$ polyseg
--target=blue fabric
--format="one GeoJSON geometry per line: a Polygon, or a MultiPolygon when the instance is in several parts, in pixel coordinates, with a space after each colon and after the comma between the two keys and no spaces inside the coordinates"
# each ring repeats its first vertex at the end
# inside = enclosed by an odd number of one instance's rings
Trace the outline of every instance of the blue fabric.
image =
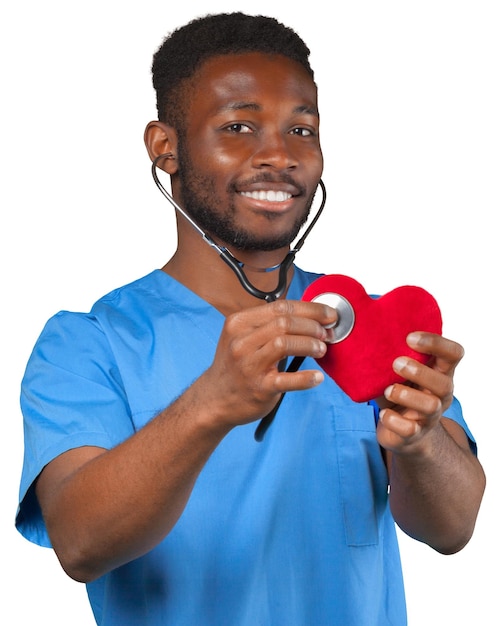
{"type": "MultiPolygon", "coordinates": [[[[388,505],[386,471],[375,435],[374,407],[352,402],[329,377],[317,389],[287,394],[274,422],[261,443],[254,442],[255,423],[233,429],[214,452],[199,477],[185,511],[167,538],[149,553],[86,586],[98,625],[247,626],[403,626],[406,622],[404,594],[396,533],[388,505]]],[[[62,312],[50,319],[33,351],[22,385],[21,402],[25,420],[25,454],[16,527],[30,540],[44,546],[51,546],[34,493],[33,482],[47,462],[67,450],[84,444],[111,448],[133,434],[170,403],[211,364],[224,319],[219,312],[158,269],[147,276],[100,299],[89,314],[62,312]]],[[[318,276],[296,270],[288,297],[299,300],[307,284],[318,276]]],[[[457,401],[448,415],[466,427],[457,401]]],[[[307,361],[302,367],[317,367],[316,363],[307,361]]]]}

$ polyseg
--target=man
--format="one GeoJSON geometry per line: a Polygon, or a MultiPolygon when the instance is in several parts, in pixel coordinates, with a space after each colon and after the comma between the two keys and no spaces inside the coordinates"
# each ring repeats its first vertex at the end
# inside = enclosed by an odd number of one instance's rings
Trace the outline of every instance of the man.
{"type": "MultiPolygon", "coordinates": [[[[86,583],[97,623],[256,626],[329,624],[371,626],[407,623],[394,520],[405,532],[445,554],[460,550],[471,538],[484,487],[484,475],[473,451],[474,444],[453,394],[453,373],[464,352],[456,342],[418,331],[408,337],[409,346],[433,357],[427,366],[402,356],[393,367],[410,384],[387,388],[378,420],[371,404],[354,404],[314,362],[326,352],[337,316],[331,307],[299,300],[314,276],[291,266],[288,272],[286,297],[265,304],[243,289],[231,268],[221,261],[190,221],[178,214],[178,248],[163,268],[100,299],[89,314],[60,313],[47,323],[29,362],[21,391],[27,441],[17,526],[30,540],[53,547],[67,574],[86,583]],[[285,394],[276,418],[261,444],[252,437],[257,424],[285,394]],[[278,364],[293,356],[306,357],[298,372],[285,372],[278,364]]],[[[149,155],[170,177],[174,199],[209,237],[238,257],[255,287],[266,292],[275,290],[278,268],[308,215],[322,171],[316,87],[306,47],[297,35],[272,19],[234,14],[203,17],[174,32],[156,53],[152,68],[160,118],[146,126],[145,141],[149,155]]]]}

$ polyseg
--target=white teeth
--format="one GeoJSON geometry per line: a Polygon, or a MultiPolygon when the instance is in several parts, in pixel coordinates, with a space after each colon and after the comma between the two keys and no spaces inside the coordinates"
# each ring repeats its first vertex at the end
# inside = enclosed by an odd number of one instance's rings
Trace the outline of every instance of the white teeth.
{"type": "Polygon", "coordinates": [[[272,202],[282,202],[287,200],[292,197],[292,194],[285,192],[281,191],[267,190],[257,190],[259,191],[245,192],[241,192],[241,195],[257,200],[262,200],[272,202]]]}

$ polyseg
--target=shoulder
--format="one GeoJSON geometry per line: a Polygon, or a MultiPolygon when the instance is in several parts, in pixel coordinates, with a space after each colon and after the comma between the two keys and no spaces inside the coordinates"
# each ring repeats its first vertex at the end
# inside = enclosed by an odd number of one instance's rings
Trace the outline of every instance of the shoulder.
{"type": "Polygon", "coordinates": [[[323,274],[306,271],[294,265],[294,274],[288,295],[289,299],[300,299],[303,293],[308,286],[323,275],[323,274]]]}

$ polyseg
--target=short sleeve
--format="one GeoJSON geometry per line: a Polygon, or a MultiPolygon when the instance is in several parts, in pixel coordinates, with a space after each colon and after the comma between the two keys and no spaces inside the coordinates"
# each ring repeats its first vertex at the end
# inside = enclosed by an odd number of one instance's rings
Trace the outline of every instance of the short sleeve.
{"type": "Polygon", "coordinates": [[[118,369],[105,334],[94,317],[89,314],[61,312],[49,320],[37,342],[28,363],[21,387],[21,407],[23,415],[25,448],[19,498],[20,503],[16,519],[16,527],[27,539],[44,546],[51,546],[34,492],[34,483],[45,465],[67,450],[83,446],[96,446],[110,449],[134,433],[129,409],[118,369]]]}
{"type": "Polygon", "coordinates": [[[477,446],[474,438],[463,416],[462,408],[458,399],[454,397],[452,403],[449,408],[445,411],[443,416],[453,420],[459,424],[464,430],[468,436],[471,449],[477,455],[477,446]]]}

